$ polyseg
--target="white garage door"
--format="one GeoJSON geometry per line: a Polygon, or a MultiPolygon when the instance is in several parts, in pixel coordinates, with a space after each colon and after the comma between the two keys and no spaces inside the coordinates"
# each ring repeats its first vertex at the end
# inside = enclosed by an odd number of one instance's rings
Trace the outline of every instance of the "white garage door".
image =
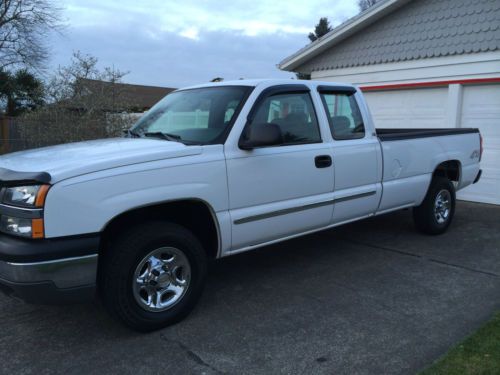
{"type": "MultiPolygon", "coordinates": [[[[461,127],[472,127],[479,128],[483,136],[484,142],[484,152],[481,164],[483,174],[480,182],[461,191],[458,195],[459,199],[496,204],[500,204],[500,85],[486,85],[482,86],[464,86],[461,120],[461,127]]],[[[375,122],[375,126],[379,128],[442,128],[455,126],[447,122],[448,110],[455,110],[455,108],[448,109],[448,88],[427,88],[421,89],[368,92],[364,93],[375,122]]]]}
{"type": "Polygon", "coordinates": [[[459,198],[466,200],[477,201],[487,203],[500,204],[500,85],[485,85],[481,86],[464,86],[461,122],[461,127],[472,127],[479,128],[483,138],[483,145],[484,149],[481,164],[481,168],[483,172],[481,179],[478,183],[468,187],[459,193],[459,198]]]}
{"type": "Polygon", "coordinates": [[[450,127],[446,122],[447,114],[447,106],[448,88],[426,88],[424,89],[400,90],[373,92],[368,92],[364,93],[375,122],[375,126],[379,128],[437,128],[450,127]]]}

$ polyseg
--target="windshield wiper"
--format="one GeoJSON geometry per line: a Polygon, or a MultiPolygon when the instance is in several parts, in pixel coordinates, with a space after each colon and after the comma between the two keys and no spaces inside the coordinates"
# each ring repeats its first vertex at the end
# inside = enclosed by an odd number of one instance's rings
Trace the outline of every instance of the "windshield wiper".
{"type": "Polygon", "coordinates": [[[147,137],[152,137],[161,138],[170,141],[181,142],[182,139],[181,136],[173,134],[160,132],[147,132],[143,134],[143,135],[147,137]]]}
{"type": "Polygon", "coordinates": [[[139,138],[141,137],[139,133],[135,132],[134,130],[128,129],[124,131],[129,138],[139,138]]]}

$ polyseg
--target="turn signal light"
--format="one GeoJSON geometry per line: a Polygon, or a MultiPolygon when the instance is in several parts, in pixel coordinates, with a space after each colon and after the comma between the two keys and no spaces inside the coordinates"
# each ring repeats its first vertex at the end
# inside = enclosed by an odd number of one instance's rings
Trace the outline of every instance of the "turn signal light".
{"type": "Polygon", "coordinates": [[[43,219],[39,218],[40,219],[32,219],[32,238],[43,238],[44,236],[44,224],[43,219]]]}

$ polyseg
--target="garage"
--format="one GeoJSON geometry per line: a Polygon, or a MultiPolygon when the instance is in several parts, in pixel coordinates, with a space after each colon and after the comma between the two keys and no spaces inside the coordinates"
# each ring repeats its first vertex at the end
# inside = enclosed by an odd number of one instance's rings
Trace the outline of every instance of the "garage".
{"type": "MultiPolygon", "coordinates": [[[[500,204],[500,85],[492,84],[465,86],[459,90],[462,97],[458,97],[459,117],[457,123],[458,127],[468,127],[479,128],[484,140],[483,146],[484,150],[481,166],[483,173],[480,183],[470,186],[457,194],[459,199],[493,204],[500,204]]],[[[380,91],[367,89],[365,95],[374,119],[377,128],[439,128],[452,127],[449,120],[457,109],[450,96],[448,87],[432,88],[395,89],[380,91]]]]}
{"type": "Polygon", "coordinates": [[[352,83],[358,86],[365,95],[377,128],[479,128],[483,138],[484,151],[481,166],[483,173],[479,182],[459,192],[456,196],[462,200],[500,205],[500,22],[500,3],[494,0],[475,2],[456,0],[387,0],[379,2],[359,15],[339,25],[323,37],[284,59],[278,66],[283,70],[296,72],[315,80],[352,83]]]}

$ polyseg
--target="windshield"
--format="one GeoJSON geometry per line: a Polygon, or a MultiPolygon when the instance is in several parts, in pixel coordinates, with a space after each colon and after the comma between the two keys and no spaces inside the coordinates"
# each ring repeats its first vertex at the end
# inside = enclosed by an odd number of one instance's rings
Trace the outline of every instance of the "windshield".
{"type": "Polygon", "coordinates": [[[252,88],[248,86],[221,86],[215,87],[183,90],[172,93],[168,95],[154,106],[133,126],[129,132],[131,136],[144,136],[160,138],[173,141],[178,141],[188,144],[207,144],[222,143],[243,104],[247,94],[252,88]]]}

